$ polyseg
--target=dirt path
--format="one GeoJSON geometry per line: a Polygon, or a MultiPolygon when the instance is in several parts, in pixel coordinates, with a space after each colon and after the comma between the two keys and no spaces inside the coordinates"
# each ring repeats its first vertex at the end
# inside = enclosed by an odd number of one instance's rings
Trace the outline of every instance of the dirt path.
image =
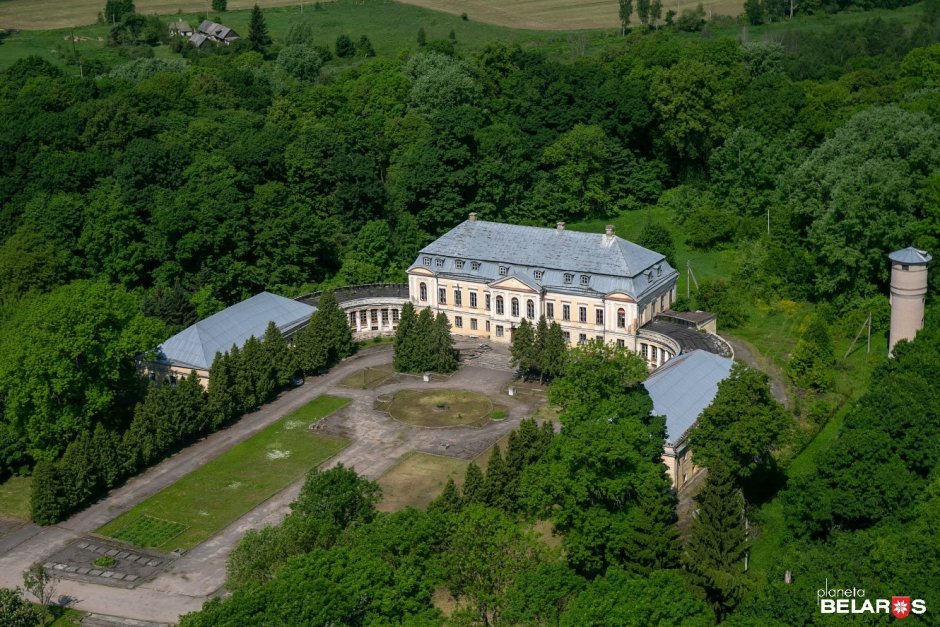
{"type": "Polygon", "coordinates": [[[790,407],[790,399],[784,375],[779,367],[760,353],[752,344],[740,338],[722,333],[722,337],[730,343],[735,353],[735,357],[743,362],[768,374],[772,393],[775,399],[786,407],[790,407]]]}

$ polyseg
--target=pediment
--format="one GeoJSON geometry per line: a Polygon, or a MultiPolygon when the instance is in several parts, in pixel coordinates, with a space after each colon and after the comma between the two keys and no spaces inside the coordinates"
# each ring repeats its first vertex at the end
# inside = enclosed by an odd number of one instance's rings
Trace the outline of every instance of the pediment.
{"type": "Polygon", "coordinates": [[[494,288],[503,289],[535,294],[538,292],[515,277],[505,277],[489,283],[489,287],[494,288]]]}

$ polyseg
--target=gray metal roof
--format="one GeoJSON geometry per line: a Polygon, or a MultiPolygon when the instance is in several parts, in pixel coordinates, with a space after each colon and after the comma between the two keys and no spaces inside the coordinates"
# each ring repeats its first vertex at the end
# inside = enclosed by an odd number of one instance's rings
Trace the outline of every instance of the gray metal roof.
{"type": "Polygon", "coordinates": [[[229,351],[233,345],[241,347],[252,335],[261,339],[270,321],[274,322],[282,333],[288,333],[305,323],[316,310],[313,306],[267,292],[262,292],[196,323],[165,341],[158,349],[161,360],[171,364],[200,369],[209,369],[216,354],[229,351]]]}
{"type": "Polygon", "coordinates": [[[651,374],[644,383],[653,403],[653,414],[666,416],[666,444],[673,445],[679,443],[695,423],[704,409],[710,405],[717,392],[718,384],[729,376],[733,363],[731,359],[700,350],[695,350],[688,353],[684,353],[672,359],[651,374]]]}
{"type": "Polygon", "coordinates": [[[663,255],[618,237],[601,234],[499,223],[479,220],[467,220],[422,249],[411,268],[424,267],[436,273],[466,279],[493,281],[509,276],[526,277],[524,282],[571,293],[588,292],[603,294],[621,291],[639,300],[645,295],[675,281],[678,274],[666,261],[663,255]],[[507,266],[507,274],[500,275],[500,266],[507,266]],[[574,274],[569,283],[565,281],[565,273],[574,274]],[[586,285],[581,283],[581,275],[589,277],[586,285]],[[536,271],[543,273],[540,280],[535,278],[536,271]],[[431,257],[430,265],[423,262],[425,257],[431,257]],[[478,262],[480,267],[473,271],[473,262],[478,262]],[[442,266],[437,265],[438,258],[444,262],[442,266]]]}
{"type": "Polygon", "coordinates": [[[893,262],[909,265],[914,265],[927,264],[932,260],[932,256],[925,251],[917,249],[913,247],[909,247],[889,253],[889,257],[893,262]]]}

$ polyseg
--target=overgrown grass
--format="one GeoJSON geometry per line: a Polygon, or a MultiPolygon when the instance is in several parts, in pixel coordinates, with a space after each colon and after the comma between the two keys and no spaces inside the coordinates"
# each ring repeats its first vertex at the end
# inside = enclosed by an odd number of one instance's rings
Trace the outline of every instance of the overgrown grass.
{"type": "Polygon", "coordinates": [[[382,364],[378,366],[363,368],[341,380],[340,386],[356,389],[373,389],[381,384],[394,374],[394,370],[391,364],[382,364]]]}
{"type": "Polygon", "coordinates": [[[401,390],[395,394],[388,409],[389,414],[394,418],[403,422],[423,427],[472,426],[481,426],[494,407],[492,401],[486,396],[480,393],[466,390],[451,389],[419,390],[401,390]]]}
{"type": "Polygon", "coordinates": [[[29,520],[30,509],[31,477],[12,477],[0,485],[0,518],[7,518],[25,521],[29,520]]]}
{"type": "Polygon", "coordinates": [[[462,485],[469,460],[417,452],[413,452],[404,457],[378,480],[383,496],[379,509],[383,511],[398,511],[407,507],[424,508],[442,492],[448,480],[453,479],[458,486],[462,485]]]}
{"type": "Polygon", "coordinates": [[[189,549],[201,543],[299,478],[305,473],[346,446],[349,441],[311,433],[308,426],[346,405],[350,399],[323,395],[271,425],[100,528],[97,533],[107,536],[126,539],[140,545],[167,550],[179,548],[189,549]],[[163,534],[146,523],[147,517],[188,527],[172,538],[168,527],[163,534]]]}

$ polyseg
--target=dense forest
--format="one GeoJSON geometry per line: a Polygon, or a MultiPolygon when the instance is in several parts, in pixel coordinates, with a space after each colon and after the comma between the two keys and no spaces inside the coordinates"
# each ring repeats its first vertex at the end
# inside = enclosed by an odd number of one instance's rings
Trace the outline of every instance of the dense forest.
{"type": "MultiPolygon", "coordinates": [[[[303,362],[264,370],[238,357],[216,364],[245,384],[235,399],[189,382],[170,391],[148,386],[136,376],[134,360],[188,324],[264,289],[290,296],[334,286],[401,279],[420,247],[476,211],[480,218],[545,226],[659,212],[684,234],[684,245],[699,251],[735,250],[739,261],[723,279],[704,283],[685,305],[715,309],[726,328],[744,320],[746,305],[783,299],[812,303],[818,313],[794,348],[786,373],[801,390],[826,390],[836,369],[826,321],[874,310],[875,333],[885,327],[886,252],[908,246],[940,251],[940,1],[928,1],[917,23],[878,18],[760,38],[725,38],[668,27],[638,28],[599,54],[562,59],[537,47],[494,43],[465,54],[450,40],[421,42],[393,57],[373,57],[369,40],[315,41],[301,22],[283,42],[264,35],[262,15],[241,44],[198,52],[176,44],[170,60],[142,53],[166,34],[158,19],[122,14],[109,41],[129,59],[76,76],[38,57],[24,58],[0,74],[0,480],[14,473],[72,477],[71,468],[97,468],[74,495],[56,484],[46,500],[51,520],[194,438],[268,399],[293,371],[318,372],[353,349],[342,319],[323,319],[330,345],[307,336],[303,362]],[[115,472],[105,458],[130,437],[135,457],[115,472]],[[167,422],[160,433],[147,432],[157,415],[167,422]],[[334,66],[336,54],[357,61],[334,66]]],[[[462,604],[453,621],[523,624],[815,624],[814,592],[827,576],[886,595],[908,593],[940,608],[937,544],[937,364],[940,324],[933,315],[921,337],[875,371],[869,392],[848,407],[838,434],[803,475],[778,466],[778,450],[793,429],[791,415],[768,395],[766,377],[746,369],[736,373],[702,421],[695,453],[712,472],[700,499],[703,522],[680,543],[672,512],[676,501],[658,463],[664,428],[639,385],[643,364],[612,349],[590,346],[545,365],[519,353],[522,368],[555,374],[549,393],[566,427],[558,436],[525,426],[518,443],[445,493],[427,512],[375,513],[376,487],[346,471],[313,474],[284,525],[250,535],[229,566],[234,597],[186,620],[190,624],[244,624],[259,612],[281,612],[282,622],[435,624],[442,619],[431,598],[443,586],[462,604]],[[736,570],[749,541],[741,511],[759,528],[762,504],[776,492],[786,525],[771,570],[754,576],[736,570]],[[562,545],[551,549],[531,529],[535,520],[550,520],[562,545]],[[728,433],[756,433],[743,460],[728,433]],[[717,535],[729,549],[720,555],[707,552],[717,535]]],[[[671,253],[669,231],[649,224],[643,243],[671,253]]],[[[930,294],[940,292],[940,272],[932,271],[930,294]]]]}

